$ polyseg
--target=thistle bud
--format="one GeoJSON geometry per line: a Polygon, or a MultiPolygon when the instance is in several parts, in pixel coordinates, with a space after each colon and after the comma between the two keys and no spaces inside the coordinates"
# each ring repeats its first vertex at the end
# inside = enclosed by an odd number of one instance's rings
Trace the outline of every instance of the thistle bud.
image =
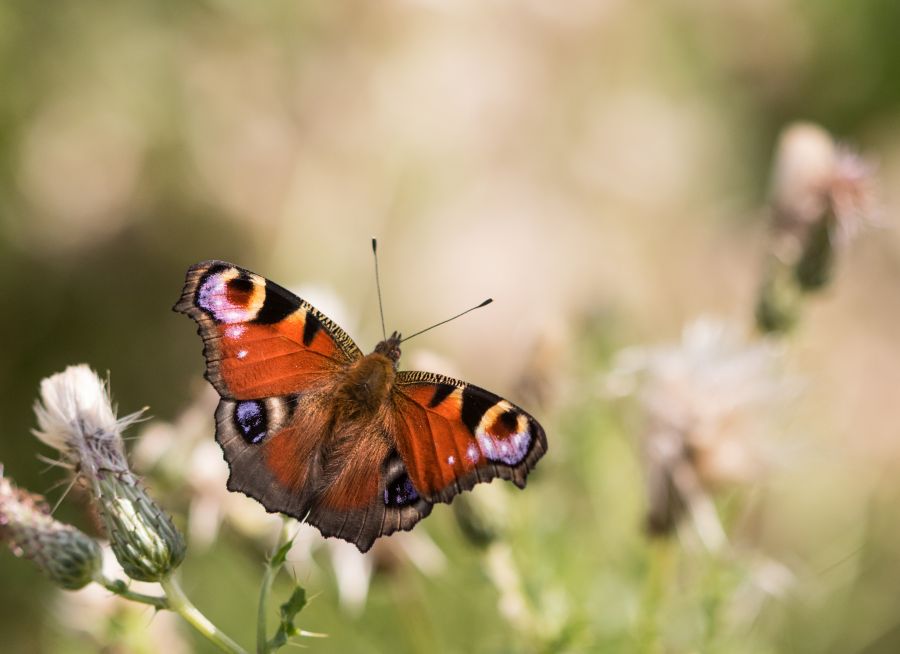
{"type": "Polygon", "coordinates": [[[48,508],[42,497],[16,488],[9,479],[0,476],[0,541],[6,542],[14,554],[30,559],[56,584],[66,589],[77,590],[91,582],[101,568],[101,550],[94,540],[74,527],[58,522],[50,516],[48,508]]]}
{"type": "Polygon", "coordinates": [[[41,399],[35,406],[39,429],[35,431],[36,437],[60,451],[63,464],[74,470],[78,480],[87,486],[110,539],[113,552],[127,574],[134,579],[144,581],[158,581],[169,575],[183,560],[185,552],[184,539],[167,514],[153,501],[129,467],[125,454],[121,432],[139,417],[139,412],[118,420],[110,401],[107,387],[87,365],[72,366],[42,381],[41,399]]]}
{"type": "Polygon", "coordinates": [[[152,499],[140,485],[124,482],[114,475],[110,475],[100,481],[100,515],[111,541],[111,547],[124,571],[132,579],[143,581],[157,581],[166,576],[182,563],[185,552],[184,540],[169,518],[152,499]]]}

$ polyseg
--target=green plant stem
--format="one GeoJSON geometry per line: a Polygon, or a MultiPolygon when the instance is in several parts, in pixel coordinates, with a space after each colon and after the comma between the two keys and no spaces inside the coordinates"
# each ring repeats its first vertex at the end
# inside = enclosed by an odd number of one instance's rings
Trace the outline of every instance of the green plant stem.
{"type": "Polygon", "coordinates": [[[638,624],[638,651],[644,654],[656,654],[665,650],[658,629],[660,610],[670,586],[675,569],[675,555],[676,549],[670,538],[656,538],[651,540],[648,555],[650,559],[649,566],[645,582],[641,611],[638,624]]]}
{"type": "Polygon", "coordinates": [[[233,654],[246,654],[245,650],[211,623],[189,600],[172,575],[161,579],[160,584],[165,592],[168,603],[168,608],[177,613],[202,635],[221,650],[233,654]]]}
{"type": "Polygon", "coordinates": [[[95,579],[96,582],[115,594],[129,600],[153,606],[158,610],[169,609],[169,603],[166,597],[160,596],[153,596],[135,592],[128,589],[126,583],[120,580],[114,580],[104,576],[95,579]]]}
{"type": "Polygon", "coordinates": [[[267,635],[266,617],[267,613],[267,599],[271,591],[272,584],[278,570],[267,564],[263,577],[261,585],[258,605],[257,628],[257,654],[267,654],[269,650],[267,635]]]}
{"type": "Polygon", "coordinates": [[[278,538],[273,550],[272,555],[267,562],[261,585],[258,606],[257,629],[257,654],[267,654],[270,650],[267,634],[266,618],[267,614],[267,603],[274,580],[283,563],[274,561],[275,556],[290,539],[289,527],[290,521],[285,519],[282,523],[278,538]]]}

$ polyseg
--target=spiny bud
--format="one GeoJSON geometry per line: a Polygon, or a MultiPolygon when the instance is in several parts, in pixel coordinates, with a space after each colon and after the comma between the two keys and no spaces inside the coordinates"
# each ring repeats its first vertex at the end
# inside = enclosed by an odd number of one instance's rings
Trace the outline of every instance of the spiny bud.
{"type": "Polygon", "coordinates": [[[133,579],[144,581],[158,581],[180,565],[185,556],[185,543],[180,533],[174,526],[171,520],[138,484],[124,483],[114,475],[110,475],[100,481],[101,495],[99,500],[101,508],[100,515],[111,540],[111,547],[126,574],[133,579]]]}
{"type": "Polygon", "coordinates": [[[58,522],[52,518],[42,497],[16,488],[9,479],[3,478],[0,468],[0,541],[6,542],[14,554],[30,559],[55,583],[65,589],[74,590],[82,588],[93,580],[101,566],[101,550],[94,540],[74,527],[58,522]]]}
{"type": "Polygon", "coordinates": [[[138,418],[139,412],[118,420],[110,401],[107,387],[87,365],[72,366],[42,381],[41,399],[35,406],[39,427],[35,432],[38,438],[60,451],[63,464],[76,471],[77,476],[88,488],[109,536],[113,552],[127,574],[134,579],[144,581],[157,581],[169,575],[183,560],[185,552],[184,539],[169,517],[152,499],[129,468],[121,435],[122,430],[138,418]]]}

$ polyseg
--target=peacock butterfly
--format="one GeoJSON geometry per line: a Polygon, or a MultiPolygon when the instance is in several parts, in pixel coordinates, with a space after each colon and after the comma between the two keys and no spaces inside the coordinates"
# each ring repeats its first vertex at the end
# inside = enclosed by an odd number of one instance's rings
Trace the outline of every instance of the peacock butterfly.
{"type": "Polygon", "coordinates": [[[269,511],[287,514],[315,525],[323,535],[345,539],[365,553],[379,536],[410,529],[430,513],[435,502],[450,502],[456,494],[499,476],[523,488],[528,474],[548,448],[544,430],[534,418],[510,402],[476,386],[435,373],[398,370],[401,336],[396,331],[366,356],[341,328],[305,301],[275,283],[230,263],[212,260],[199,263],[189,268],[181,298],[173,309],[194,318],[204,342],[206,377],[221,396],[216,413],[216,437],[231,471],[227,487],[256,499],[269,511]]]}

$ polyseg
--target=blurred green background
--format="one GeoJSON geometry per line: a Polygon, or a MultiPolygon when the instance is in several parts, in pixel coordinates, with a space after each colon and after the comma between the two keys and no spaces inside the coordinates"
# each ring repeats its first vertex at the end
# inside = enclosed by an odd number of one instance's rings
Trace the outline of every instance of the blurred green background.
{"type": "MultiPolygon", "coordinates": [[[[174,421],[203,396],[201,346],[191,322],[171,312],[189,264],[207,258],[228,259],[299,291],[336,319],[368,352],[380,335],[368,239],[379,236],[387,328],[411,332],[492,295],[494,305],[408,344],[402,365],[450,372],[522,403],[545,424],[551,448],[524,492],[501,493],[505,536],[534,614],[526,627],[510,618],[482,550],[468,542],[446,506],[421,525],[443,552],[443,568],[427,574],[395,552],[380,557],[364,609],[342,609],[333,570],[341,561],[321,548],[295,574],[316,598],[301,616],[302,627],[331,635],[305,644],[321,652],[893,652],[900,650],[900,545],[897,402],[900,391],[900,241],[892,228],[868,232],[843,253],[835,284],[806,308],[802,326],[789,342],[789,366],[807,381],[779,435],[790,454],[774,476],[719,500],[733,527],[734,555],[723,559],[689,549],[663,553],[642,534],[643,491],[634,422],[599,390],[612,353],[625,346],[675,340],[682,324],[707,312],[750,326],[765,248],[767,182],[776,134],[790,120],[813,120],[878,160],[885,225],[900,204],[900,4],[892,0],[757,0],[638,3],[615,0],[477,0],[120,2],[7,0],[0,5],[0,413],[0,461],[19,484],[57,499],[59,475],[36,460],[32,407],[41,378],[81,361],[109,375],[122,414],[147,406],[160,423],[174,421]],[[792,570],[791,591],[765,600],[750,620],[729,617],[751,559],[763,555],[792,570]]],[[[166,647],[146,635],[147,628],[180,629],[149,613],[90,612],[87,600],[65,600],[29,565],[0,553],[0,623],[4,652],[92,652],[99,648],[83,625],[95,622],[111,652],[209,650],[185,631],[166,647]]],[[[209,549],[188,552],[183,583],[197,604],[243,644],[252,643],[256,590],[267,540],[225,523],[209,549]]],[[[147,470],[150,486],[185,525],[190,481],[147,470]]],[[[75,496],[57,514],[90,530],[90,518],[75,496]]],[[[212,409],[194,430],[212,440],[212,409]]]]}

